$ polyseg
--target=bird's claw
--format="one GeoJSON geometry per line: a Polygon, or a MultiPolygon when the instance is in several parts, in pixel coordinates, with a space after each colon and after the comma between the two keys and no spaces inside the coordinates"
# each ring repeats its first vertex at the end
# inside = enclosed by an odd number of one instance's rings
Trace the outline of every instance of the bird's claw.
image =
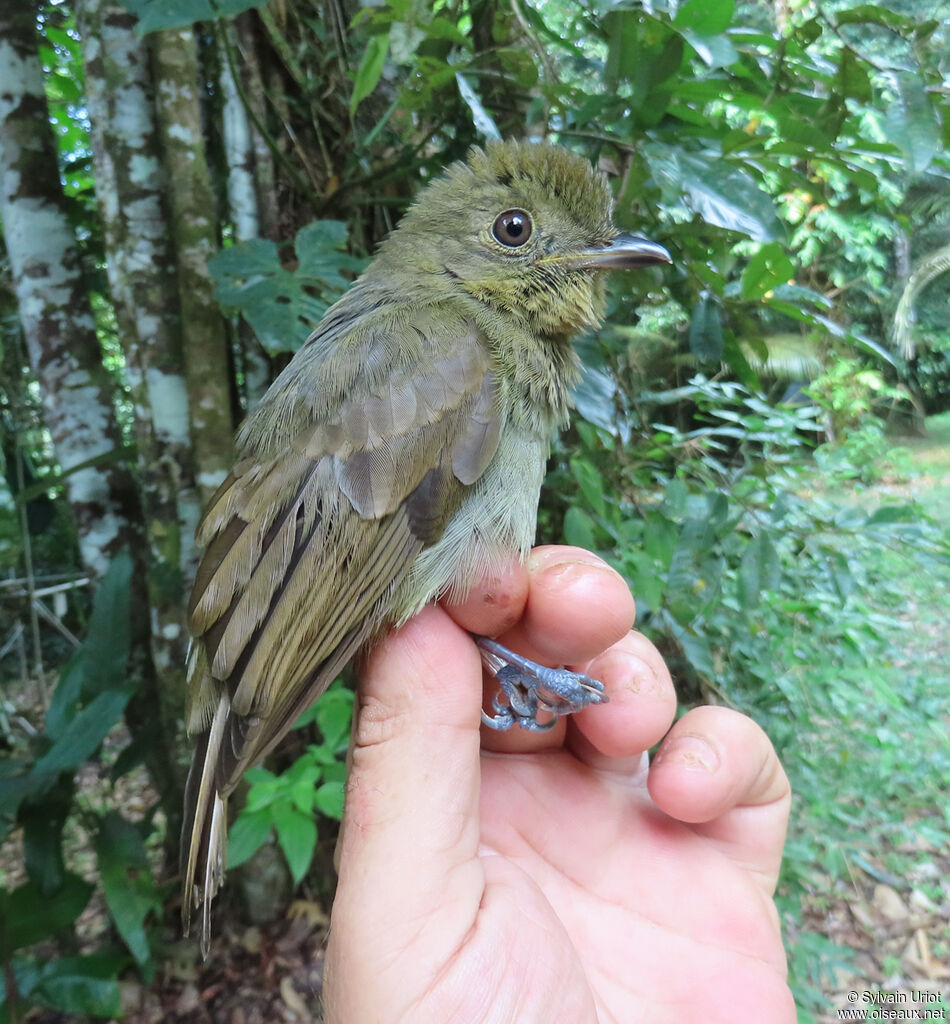
{"type": "Polygon", "coordinates": [[[609,702],[603,684],[586,675],[563,668],[552,668],[540,665],[511,651],[489,638],[476,638],[484,662],[498,680],[502,692],[492,698],[493,716],[482,711],[482,720],[486,726],[499,731],[507,730],[515,724],[528,731],[543,732],[552,728],[559,716],[576,712],[590,705],[609,702]],[[545,713],[551,717],[545,721],[539,720],[539,713],[545,713]],[[508,703],[502,703],[503,694],[508,703]]]}

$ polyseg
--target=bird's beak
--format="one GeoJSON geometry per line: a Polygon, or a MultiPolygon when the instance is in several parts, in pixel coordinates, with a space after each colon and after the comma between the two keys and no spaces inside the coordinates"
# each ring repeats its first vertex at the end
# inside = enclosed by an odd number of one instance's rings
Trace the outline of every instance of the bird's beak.
{"type": "Polygon", "coordinates": [[[625,268],[661,264],[669,264],[673,262],[671,256],[664,247],[643,237],[629,234],[620,234],[605,246],[588,249],[562,259],[576,269],[596,269],[625,268]]]}

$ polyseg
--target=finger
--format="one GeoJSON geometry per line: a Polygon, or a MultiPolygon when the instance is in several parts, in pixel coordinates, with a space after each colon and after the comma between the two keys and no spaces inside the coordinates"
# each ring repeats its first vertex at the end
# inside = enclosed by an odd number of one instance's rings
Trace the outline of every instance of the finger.
{"type": "Polygon", "coordinates": [[[616,571],[593,553],[577,547],[551,545],[535,548],[529,555],[526,565],[529,577],[528,597],[523,614],[513,629],[498,639],[529,657],[547,664],[577,664],[586,662],[605,651],[631,630],[635,616],[635,604],[628,585],[616,571]]]}
{"type": "MultiPolygon", "coordinates": [[[[462,627],[474,633],[497,637],[505,646],[545,665],[578,665],[601,653],[630,630],[635,612],[633,599],[623,578],[597,556],[586,550],[568,546],[546,546],[533,549],[524,565],[514,562],[476,587],[464,602],[444,605],[448,614],[462,627]]],[[[532,732],[515,727],[503,732],[483,729],[483,747],[498,752],[531,752],[563,745],[567,722],[562,718],[548,732],[532,732]]],[[[483,708],[492,715],[491,699],[498,694],[498,682],[486,672],[483,708]]]]}
{"type": "Polygon", "coordinates": [[[693,709],[675,724],[654,758],[648,781],[649,792],[659,808],[680,821],[693,823],[695,831],[722,844],[728,855],[760,874],[771,892],[777,877],[791,800],[790,785],[773,746],[762,729],[748,717],[728,708],[706,706],[693,709]]]}
{"type": "MultiPolygon", "coordinates": [[[[368,963],[392,962],[396,951],[418,940],[419,921],[427,920],[443,949],[455,949],[472,917],[457,913],[462,906],[478,907],[484,881],[477,863],[479,779],[479,703],[482,679],[480,658],[469,637],[439,608],[429,607],[374,648],[362,669],[359,690],[359,710],[347,789],[339,882],[333,912],[334,949],[363,949],[368,963]]],[[[420,951],[420,963],[440,954],[439,948],[420,951]]]]}
{"type": "Polygon", "coordinates": [[[485,577],[462,602],[451,603],[443,600],[442,605],[451,618],[464,629],[475,635],[495,637],[513,628],[522,615],[528,598],[529,576],[526,566],[513,555],[508,564],[485,577]]]}
{"type": "Polygon", "coordinates": [[[632,631],[606,651],[584,664],[573,667],[603,682],[609,697],[609,704],[592,707],[582,714],[573,716],[568,734],[568,744],[575,756],[599,770],[622,774],[639,770],[642,752],[654,745],[666,734],[675,716],[676,696],[669,670],[656,647],[640,633],[632,631]]]}
{"type": "MultiPolygon", "coordinates": [[[[627,584],[607,563],[588,551],[570,546],[547,546],[533,549],[525,564],[527,591],[522,613],[516,624],[498,637],[501,643],[535,661],[547,665],[577,665],[604,651],[629,631],[635,612],[634,603],[627,584]]],[[[516,727],[501,733],[488,729],[483,730],[483,746],[493,751],[525,753],[562,746],[567,730],[567,718],[562,718],[547,732],[533,732],[516,727]]],[[[483,707],[491,714],[491,700],[498,692],[498,683],[488,674],[486,681],[483,707]]]]}

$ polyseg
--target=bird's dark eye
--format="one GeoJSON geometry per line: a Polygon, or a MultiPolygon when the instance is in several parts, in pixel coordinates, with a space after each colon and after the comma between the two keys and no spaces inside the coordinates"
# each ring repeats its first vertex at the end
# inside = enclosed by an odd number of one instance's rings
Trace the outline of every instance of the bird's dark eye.
{"type": "Polygon", "coordinates": [[[529,214],[523,210],[517,209],[512,209],[499,214],[492,227],[492,235],[501,244],[510,248],[516,248],[525,245],[531,236],[533,228],[531,219],[529,214]]]}

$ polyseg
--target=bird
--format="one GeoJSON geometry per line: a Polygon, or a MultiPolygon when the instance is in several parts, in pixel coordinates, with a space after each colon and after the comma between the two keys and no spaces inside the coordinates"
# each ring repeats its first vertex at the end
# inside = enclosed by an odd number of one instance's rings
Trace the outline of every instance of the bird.
{"type": "MultiPolygon", "coordinates": [[[[617,232],[610,183],[585,157],[550,142],[494,141],[475,148],[424,187],[362,274],[325,315],[238,431],[234,466],[211,499],[195,532],[202,554],[188,607],[189,632],[187,730],[197,740],[186,789],[181,849],[183,930],[187,936],[196,910],[201,909],[201,951],[209,952],[211,903],[224,879],[228,799],[247,769],[260,761],[354,656],[435,599],[461,600],[479,580],[505,566],[513,554],[524,560],[534,540],[539,495],[551,442],[568,420],[572,392],[582,369],[571,339],[600,322],[605,304],[605,270],[671,263],[667,249],[641,236],[617,232]]],[[[483,719],[491,728],[547,729],[559,715],[607,700],[600,683],[576,672],[534,665],[487,637],[476,639],[502,690],[483,719]]]]}

